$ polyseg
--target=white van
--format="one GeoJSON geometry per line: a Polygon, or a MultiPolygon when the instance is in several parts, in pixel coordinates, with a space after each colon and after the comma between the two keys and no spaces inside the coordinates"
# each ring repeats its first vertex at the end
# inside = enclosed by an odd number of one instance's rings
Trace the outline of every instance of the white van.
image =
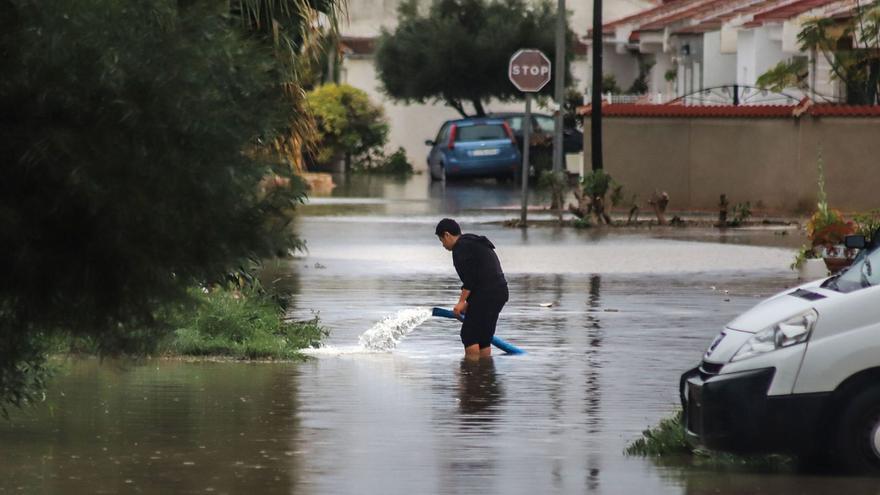
{"type": "Polygon", "coordinates": [[[832,456],[844,468],[857,472],[880,473],[880,249],[875,245],[867,247],[863,236],[848,236],[846,246],[864,249],[849,268],[837,275],[782,292],[764,301],[729,323],[710,345],[699,366],[682,375],[680,385],[686,434],[691,442],[711,449],[741,453],[789,452],[804,455],[832,456]]]}

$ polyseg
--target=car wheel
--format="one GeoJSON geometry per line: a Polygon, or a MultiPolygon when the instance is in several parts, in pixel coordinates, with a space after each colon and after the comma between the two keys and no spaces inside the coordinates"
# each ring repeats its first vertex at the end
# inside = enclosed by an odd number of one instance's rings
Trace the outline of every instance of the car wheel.
{"type": "Polygon", "coordinates": [[[834,439],[834,457],[843,469],[850,472],[880,474],[880,387],[874,387],[866,390],[853,398],[841,416],[834,439]]]}

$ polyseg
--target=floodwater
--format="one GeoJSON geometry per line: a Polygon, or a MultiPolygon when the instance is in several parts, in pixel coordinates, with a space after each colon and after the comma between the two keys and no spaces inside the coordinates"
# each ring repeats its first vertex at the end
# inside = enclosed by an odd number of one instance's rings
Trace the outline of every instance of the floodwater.
{"type": "Polygon", "coordinates": [[[676,409],[678,376],[696,363],[707,345],[725,323],[763,298],[798,282],[788,267],[800,239],[795,229],[733,231],[646,229],[604,231],[534,227],[526,231],[503,227],[499,221],[519,216],[517,188],[490,183],[430,185],[424,176],[401,182],[362,177],[306,204],[296,225],[310,252],[270,267],[267,277],[292,294],[291,318],[310,318],[316,312],[332,334],[306,363],[194,363],[154,360],[135,362],[65,360],[44,402],[0,424],[0,493],[173,493],[420,494],[424,493],[609,494],[879,493],[876,480],[699,466],[682,459],[656,460],[623,455],[624,446],[676,409]],[[452,307],[460,287],[448,254],[432,234],[437,219],[449,215],[461,220],[464,230],[486,234],[496,245],[509,280],[511,297],[499,320],[498,335],[527,351],[523,356],[499,356],[475,363],[463,361],[456,322],[432,317],[412,328],[398,325],[389,351],[371,351],[361,346],[361,336],[382,321],[422,321],[421,312],[433,306],[452,307]]]}

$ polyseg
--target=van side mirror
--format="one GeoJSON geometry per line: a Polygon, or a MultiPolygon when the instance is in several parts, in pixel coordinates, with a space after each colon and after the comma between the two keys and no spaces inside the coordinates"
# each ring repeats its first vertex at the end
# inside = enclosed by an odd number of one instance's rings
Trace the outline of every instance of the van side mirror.
{"type": "Polygon", "coordinates": [[[867,243],[866,239],[864,235],[849,235],[844,237],[844,241],[845,247],[849,249],[863,249],[867,247],[867,243]]]}
{"type": "Polygon", "coordinates": [[[433,140],[425,140],[424,144],[427,146],[434,146],[434,144],[435,144],[433,140]]]}

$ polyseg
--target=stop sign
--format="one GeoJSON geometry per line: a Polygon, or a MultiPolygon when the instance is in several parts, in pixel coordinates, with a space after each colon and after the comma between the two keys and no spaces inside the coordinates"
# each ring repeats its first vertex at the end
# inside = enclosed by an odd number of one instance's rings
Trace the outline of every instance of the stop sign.
{"type": "Polygon", "coordinates": [[[543,53],[538,50],[532,49],[521,49],[512,56],[509,63],[509,79],[521,92],[538,92],[551,80],[551,62],[543,53]]]}

